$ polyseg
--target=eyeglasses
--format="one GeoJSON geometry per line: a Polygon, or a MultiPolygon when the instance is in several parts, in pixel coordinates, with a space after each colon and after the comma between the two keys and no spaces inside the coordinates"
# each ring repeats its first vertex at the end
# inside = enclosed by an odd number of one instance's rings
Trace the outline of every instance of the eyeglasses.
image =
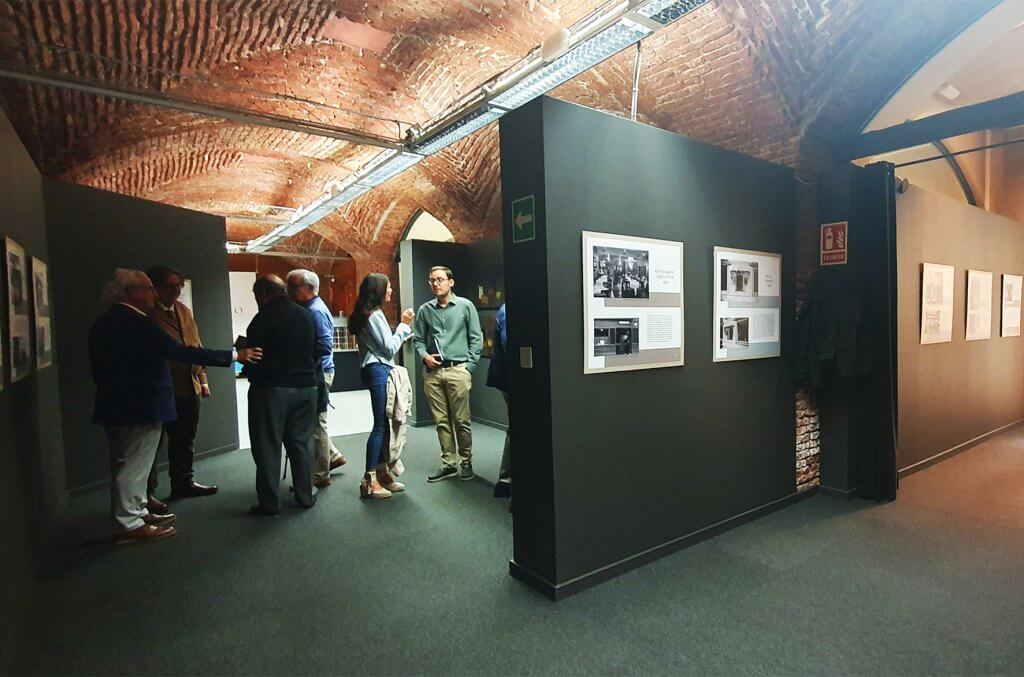
{"type": "Polygon", "coordinates": [[[447,278],[432,278],[427,281],[430,286],[439,286],[443,283],[451,281],[447,278]]]}

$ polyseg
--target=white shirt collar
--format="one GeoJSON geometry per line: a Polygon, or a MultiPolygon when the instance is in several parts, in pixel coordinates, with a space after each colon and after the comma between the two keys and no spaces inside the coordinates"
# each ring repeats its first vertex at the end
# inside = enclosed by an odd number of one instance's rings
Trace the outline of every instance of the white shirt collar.
{"type": "Polygon", "coordinates": [[[147,315],[142,311],[134,306],[126,302],[120,302],[119,305],[125,306],[129,308],[135,312],[145,317],[147,315]]]}

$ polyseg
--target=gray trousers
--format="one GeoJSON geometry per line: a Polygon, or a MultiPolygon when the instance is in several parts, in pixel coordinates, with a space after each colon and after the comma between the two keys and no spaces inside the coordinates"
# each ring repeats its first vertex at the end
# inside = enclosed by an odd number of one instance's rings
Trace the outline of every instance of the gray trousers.
{"type": "Polygon", "coordinates": [[[315,501],[312,484],[313,442],[313,429],[317,422],[316,406],[317,388],[285,388],[258,386],[252,385],[248,392],[248,413],[251,449],[256,467],[256,488],[259,504],[264,510],[280,511],[279,489],[281,480],[281,448],[283,443],[290,464],[296,501],[300,506],[311,507],[315,501]]]}
{"type": "Polygon", "coordinates": [[[123,532],[135,529],[144,525],[143,517],[148,514],[147,481],[157,453],[163,424],[159,422],[145,424],[125,426],[106,425],[110,459],[111,477],[111,515],[114,521],[115,530],[123,532]]]}

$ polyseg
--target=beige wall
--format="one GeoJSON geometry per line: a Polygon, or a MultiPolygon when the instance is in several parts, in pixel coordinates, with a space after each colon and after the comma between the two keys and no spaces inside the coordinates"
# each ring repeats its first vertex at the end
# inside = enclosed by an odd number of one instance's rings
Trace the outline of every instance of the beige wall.
{"type": "Polygon", "coordinates": [[[1024,274],[1024,225],[913,185],[897,201],[899,406],[899,433],[898,468],[903,469],[1024,417],[1024,337],[999,338],[1001,273],[1024,274]],[[955,266],[953,339],[950,343],[920,346],[921,265],[926,262],[955,266]],[[968,268],[993,272],[992,339],[965,342],[966,302],[966,280],[968,268]]]}

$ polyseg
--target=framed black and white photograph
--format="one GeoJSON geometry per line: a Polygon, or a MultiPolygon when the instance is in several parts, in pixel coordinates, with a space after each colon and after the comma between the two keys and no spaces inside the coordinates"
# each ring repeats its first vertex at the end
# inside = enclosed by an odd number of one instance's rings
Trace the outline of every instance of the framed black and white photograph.
{"type": "Polygon", "coordinates": [[[954,282],[955,267],[949,265],[926,263],[922,265],[921,311],[921,336],[920,343],[923,345],[952,342],[954,282]]]}
{"type": "Polygon", "coordinates": [[[630,236],[584,231],[583,236],[584,370],[585,374],[679,366],[683,365],[683,243],[630,236]]]}
{"type": "Polygon", "coordinates": [[[31,331],[31,300],[29,286],[29,268],[24,249],[10,238],[6,238],[5,254],[8,286],[8,302],[10,379],[12,384],[30,373],[32,369],[32,352],[30,343],[31,331]]]}
{"type": "Polygon", "coordinates": [[[1001,308],[1001,337],[1015,337],[1021,335],[1021,312],[1022,284],[1024,284],[1024,275],[1002,274],[1001,308]]]}
{"type": "Polygon", "coordinates": [[[650,254],[646,249],[627,249],[607,247],[595,247],[593,251],[593,293],[594,297],[615,298],[649,298],[648,272],[650,254]]]}
{"type": "Polygon", "coordinates": [[[986,340],[991,338],[992,300],[993,275],[990,271],[968,270],[967,294],[966,330],[965,337],[967,341],[986,340]]]}
{"type": "Polygon", "coordinates": [[[38,258],[32,257],[32,282],[36,336],[35,343],[36,369],[41,369],[52,365],[53,359],[53,343],[52,314],[48,282],[48,266],[38,258]]]}
{"type": "Polygon", "coordinates": [[[639,351],[639,318],[603,318],[594,320],[594,356],[600,356],[631,355],[639,351]]]}
{"type": "Polygon", "coordinates": [[[714,333],[713,362],[777,357],[781,355],[781,254],[720,247],[714,247],[713,276],[714,333]]]}

